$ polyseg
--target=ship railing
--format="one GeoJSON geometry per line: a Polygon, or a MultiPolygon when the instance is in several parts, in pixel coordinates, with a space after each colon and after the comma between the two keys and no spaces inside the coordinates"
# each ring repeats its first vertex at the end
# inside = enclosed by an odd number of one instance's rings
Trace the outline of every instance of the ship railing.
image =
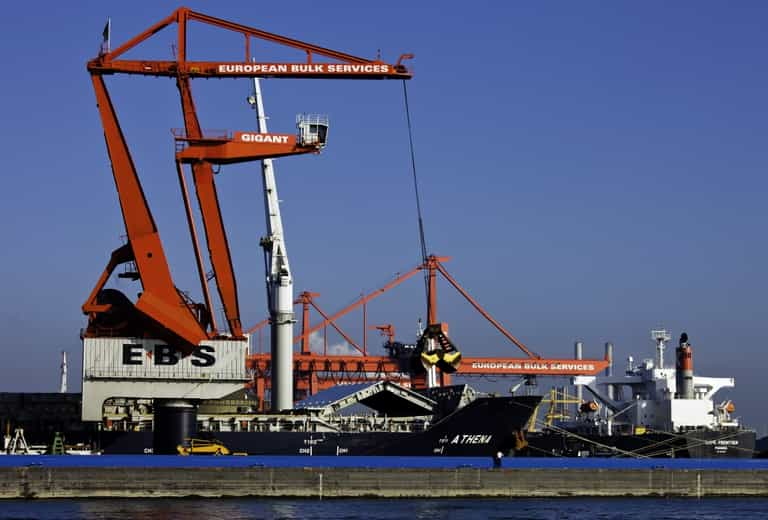
{"type": "Polygon", "coordinates": [[[297,139],[299,144],[303,146],[318,146],[322,148],[327,144],[327,140],[329,124],[328,116],[319,114],[298,114],[296,118],[297,132],[297,139]]]}
{"type": "MultiPolygon", "coordinates": [[[[232,131],[223,129],[203,129],[201,139],[220,140],[230,140],[234,137],[232,131]]],[[[174,138],[178,140],[194,140],[190,138],[184,128],[172,128],[171,132],[174,138]]]]}
{"type": "Polygon", "coordinates": [[[324,418],[331,424],[338,427],[342,431],[347,431],[351,432],[364,431],[409,432],[418,432],[425,431],[430,426],[430,416],[424,416],[400,418],[396,417],[384,417],[369,415],[354,415],[352,416],[328,417],[324,418]]]}
{"type": "MultiPolygon", "coordinates": [[[[175,152],[179,153],[186,149],[189,141],[194,140],[193,138],[190,138],[184,128],[172,128],[171,133],[173,136],[175,144],[175,152]]],[[[216,129],[203,129],[201,139],[207,140],[228,141],[233,139],[233,132],[228,130],[216,129]]]]}
{"type": "Polygon", "coordinates": [[[204,373],[197,370],[174,369],[174,367],[170,367],[168,371],[159,372],[156,370],[143,370],[135,368],[125,369],[110,367],[100,368],[87,368],[84,372],[84,377],[88,379],[165,379],[170,378],[174,380],[213,380],[218,381],[222,380],[239,381],[244,379],[243,371],[233,370],[218,370],[204,373]]]}

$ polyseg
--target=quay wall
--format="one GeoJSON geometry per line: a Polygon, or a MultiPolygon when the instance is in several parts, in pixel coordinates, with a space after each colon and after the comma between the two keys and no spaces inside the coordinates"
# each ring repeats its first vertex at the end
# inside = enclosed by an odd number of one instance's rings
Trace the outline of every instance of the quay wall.
{"type": "Polygon", "coordinates": [[[483,497],[614,497],[623,496],[646,497],[768,496],[768,470],[618,469],[504,469],[459,468],[449,469],[235,467],[160,468],[156,467],[58,467],[25,466],[21,467],[0,467],[0,499],[124,497],[138,498],[165,497],[288,497],[323,499],[348,497],[427,498],[483,497]]]}

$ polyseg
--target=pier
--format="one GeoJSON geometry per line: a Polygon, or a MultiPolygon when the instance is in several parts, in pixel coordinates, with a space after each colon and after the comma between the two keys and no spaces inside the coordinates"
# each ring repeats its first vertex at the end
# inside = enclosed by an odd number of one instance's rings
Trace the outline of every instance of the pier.
{"type": "Polygon", "coordinates": [[[491,461],[476,461],[451,467],[455,460],[443,461],[442,467],[428,467],[440,464],[401,459],[402,467],[394,467],[394,461],[369,460],[368,465],[350,466],[361,462],[343,457],[316,457],[313,463],[309,457],[134,457],[130,466],[117,465],[124,457],[3,457],[0,463],[0,499],[33,499],[122,497],[142,498],[165,497],[285,497],[316,499],[369,497],[374,498],[547,497],[687,497],[768,496],[768,461],[602,460],[558,460],[507,459],[501,468],[491,468],[491,461]],[[339,461],[333,467],[326,459],[339,461]]]}

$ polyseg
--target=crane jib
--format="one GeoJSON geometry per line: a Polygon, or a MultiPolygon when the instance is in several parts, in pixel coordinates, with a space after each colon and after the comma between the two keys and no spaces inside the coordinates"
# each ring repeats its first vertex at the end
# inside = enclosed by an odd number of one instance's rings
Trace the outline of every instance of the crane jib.
{"type": "Polygon", "coordinates": [[[351,79],[411,79],[412,73],[399,63],[394,65],[378,62],[344,63],[281,63],[185,61],[131,60],[112,60],[105,56],[89,61],[88,70],[95,75],[113,74],[118,73],[176,77],[180,74],[191,77],[228,77],[232,78],[261,76],[268,77],[340,78],[351,79]]]}

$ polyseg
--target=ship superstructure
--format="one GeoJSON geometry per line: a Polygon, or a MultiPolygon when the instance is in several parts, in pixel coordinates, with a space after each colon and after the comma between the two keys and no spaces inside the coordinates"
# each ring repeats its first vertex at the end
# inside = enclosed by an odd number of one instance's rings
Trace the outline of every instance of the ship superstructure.
{"type": "Polygon", "coordinates": [[[677,351],[677,364],[670,366],[664,365],[664,351],[669,335],[664,330],[656,330],[651,333],[657,345],[656,359],[645,359],[636,365],[630,356],[625,374],[597,377],[593,383],[585,387],[607,408],[603,420],[596,421],[607,435],[622,432],[626,433],[641,428],[672,432],[684,432],[692,430],[708,430],[739,429],[739,420],[731,415],[736,408],[730,399],[718,403],[714,401],[715,394],[725,388],[733,388],[736,381],[732,378],[704,377],[693,375],[692,360],[692,349],[688,341],[687,334],[683,333],[677,351]]]}
{"type": "Polygon", "coordinates": [[[650,333],[656,345],[656,359],[645,359],[638,364],[630,355],[624,374],[590,377],[584,386],[596,399],[581,404],[577,420],[557,424],[542,434],[530,439],[536,455],[588,455],[710,457],[752,457],[756,432],[744,428],[734,415],[735,407],[731,400],[716,401],[715,396],[720,390],[736,386],[734,378],[723,378],[695,376],[693,370],[693,350],[686,333],[682,333],[676,352],[676,362],[672,365],[665,364],[664,354],[670,335],[666,330],[655,330],[650,333]]]}

